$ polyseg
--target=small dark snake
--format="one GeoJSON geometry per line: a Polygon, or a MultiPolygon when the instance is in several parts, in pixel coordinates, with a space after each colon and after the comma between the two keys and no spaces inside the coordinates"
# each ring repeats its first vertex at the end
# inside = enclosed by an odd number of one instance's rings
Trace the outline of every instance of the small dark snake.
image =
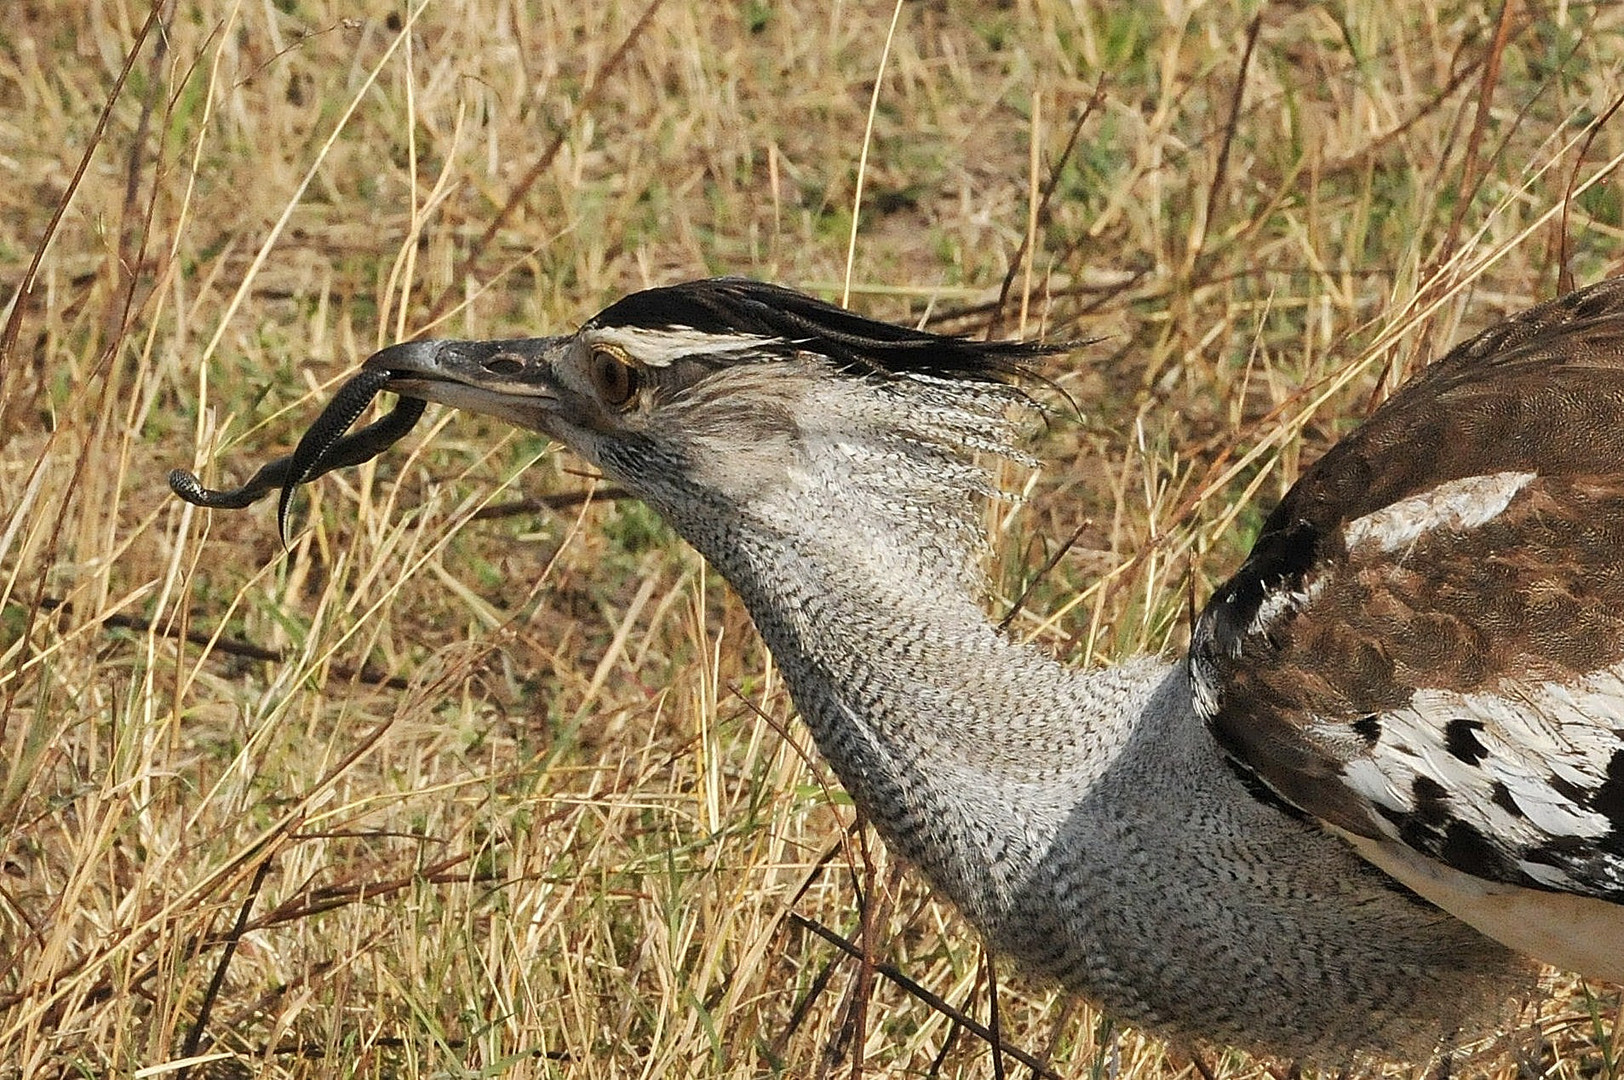
{"type": "Polygon", "coordinates": [[[285,544],[290,506],[295,488],[335,469],[360,464],[384,452],[412,429],[427,405],[422,399],[401,396],[393,410],[353,434],[345,434],[380,390],[386,387],[394,374],[385,370],[364,370],[342,386],[334,397],[301,439],[292,453],[264,465],[243,486],[233,489],[208,489],[193,472],[177,468],[169,473],[169,486],[180,498],[195,505],[216,509],[242,509],[279,488],[278,531],[285,544]]]}

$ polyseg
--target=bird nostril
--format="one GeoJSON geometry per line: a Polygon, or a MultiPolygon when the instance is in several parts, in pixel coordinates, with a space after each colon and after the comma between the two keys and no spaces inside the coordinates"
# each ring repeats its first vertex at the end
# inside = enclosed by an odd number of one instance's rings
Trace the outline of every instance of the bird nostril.
{"type": "Polygon", "coordinates": [[[524,370],[525,365],[523,361],[510,354],[498,354],[483,363],[483,367],[492,374],[500,376],[513,376],[524,370]]]}

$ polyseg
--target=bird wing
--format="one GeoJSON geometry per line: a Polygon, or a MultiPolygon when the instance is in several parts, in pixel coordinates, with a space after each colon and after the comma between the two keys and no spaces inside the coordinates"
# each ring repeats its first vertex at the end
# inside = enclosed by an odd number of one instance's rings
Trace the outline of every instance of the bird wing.
{"type": "Polygon", "coordinates": [[[1191,638],[1190,669],[1196,707],[1238,769],[1293,806],[1358,835],[1396,841],[1479,878],[1624,902],[1624,279],[1613,279],[1533,309],[1468,340],[1410,382],[1305,473],[1268,520],[1249,558],[1200,615],[1191,638]]]}

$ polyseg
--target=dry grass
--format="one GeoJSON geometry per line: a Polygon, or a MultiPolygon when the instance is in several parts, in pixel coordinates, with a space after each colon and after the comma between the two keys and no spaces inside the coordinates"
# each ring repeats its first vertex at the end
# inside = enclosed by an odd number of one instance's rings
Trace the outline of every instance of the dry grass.
{"type": "MultiPolygon", "coordinates": [[[[333,384],[376,345],[422,330],[481,336],[569,326],[627,289],[712,272],[746,273],[840,294],[871,92],[893,10],[881,5],[663,3],[541,4],[444,0],[362,16],[331,0],[181,3],[135,48],[149,13],[140,0],[18,0],[0,32],[0,262],[6,273],[0,426],[0,1076],[160,1075],[194,1055],[196,1075],[345,1076],[1000,1075],[986,1043],[811,929],[862,942],[861,897],[872,917],[871,956],[984,1021],[987,973],[973,935],[867,837],[815,758],[737,600],[640,505],[602,500],[476,520],[478,508],[592,490],[566,455],[490,424],[448,416],[377,465],[311,487],[293,557],[281,556],[269,511],[205,515],[167,496],[165,470],[200,463],[218,483],[287,448],[333,384]]],[[[1463,334],[1559,289],[1620,271],[1621,198],[1607,174],[1624,145],[1624,120],[1590,129],[1624,90],[1624,11],[1614,5],[1513,6],[1504,32],[1478,4],[1342,7],[1133,5],[929,2],[904,7],[877,96],[852,273],[853,304],[876,314],[961,328],[1103,337],[1053,372],[1087,415],[1056,418],[1040,449],[1052,463],[1019,513],[996,517],[1000,605],[1074,532],[1078,539],[1016,626],[1083,663],[1180,645],[1196,600],[1237,563],[1265,505],[1394,379],[1463,334]]],[[[997,996],[1004,1038],[1067,1076],[1191,1076],[1188,1060],[1004,971],[997,996]]],[[[1616,1076],[1618,991],[1560,985],[1541,1003],[1457,1071],[1490,1075],[1616,1076]]],[[[1264,1064],[1222,1053],[1219,1075],[1262,1076],[1264,1064]]]]}

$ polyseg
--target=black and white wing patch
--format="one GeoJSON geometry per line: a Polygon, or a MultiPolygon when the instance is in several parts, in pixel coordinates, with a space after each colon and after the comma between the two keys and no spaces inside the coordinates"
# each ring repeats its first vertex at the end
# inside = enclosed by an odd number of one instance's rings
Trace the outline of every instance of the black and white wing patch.
{"type": "Polygon", "coordinates": [[[1230,757],[1289,803],[1356,835],[1397,842],[1479,879],[1624,903],[1624,285],[1615,280],[1537,308],[1459,347],[1406,386],[1303,476],[1268,521],[1249,559],[1203,611],[1193,634],[1190,665],[1196,707],[1230,757]]]}

